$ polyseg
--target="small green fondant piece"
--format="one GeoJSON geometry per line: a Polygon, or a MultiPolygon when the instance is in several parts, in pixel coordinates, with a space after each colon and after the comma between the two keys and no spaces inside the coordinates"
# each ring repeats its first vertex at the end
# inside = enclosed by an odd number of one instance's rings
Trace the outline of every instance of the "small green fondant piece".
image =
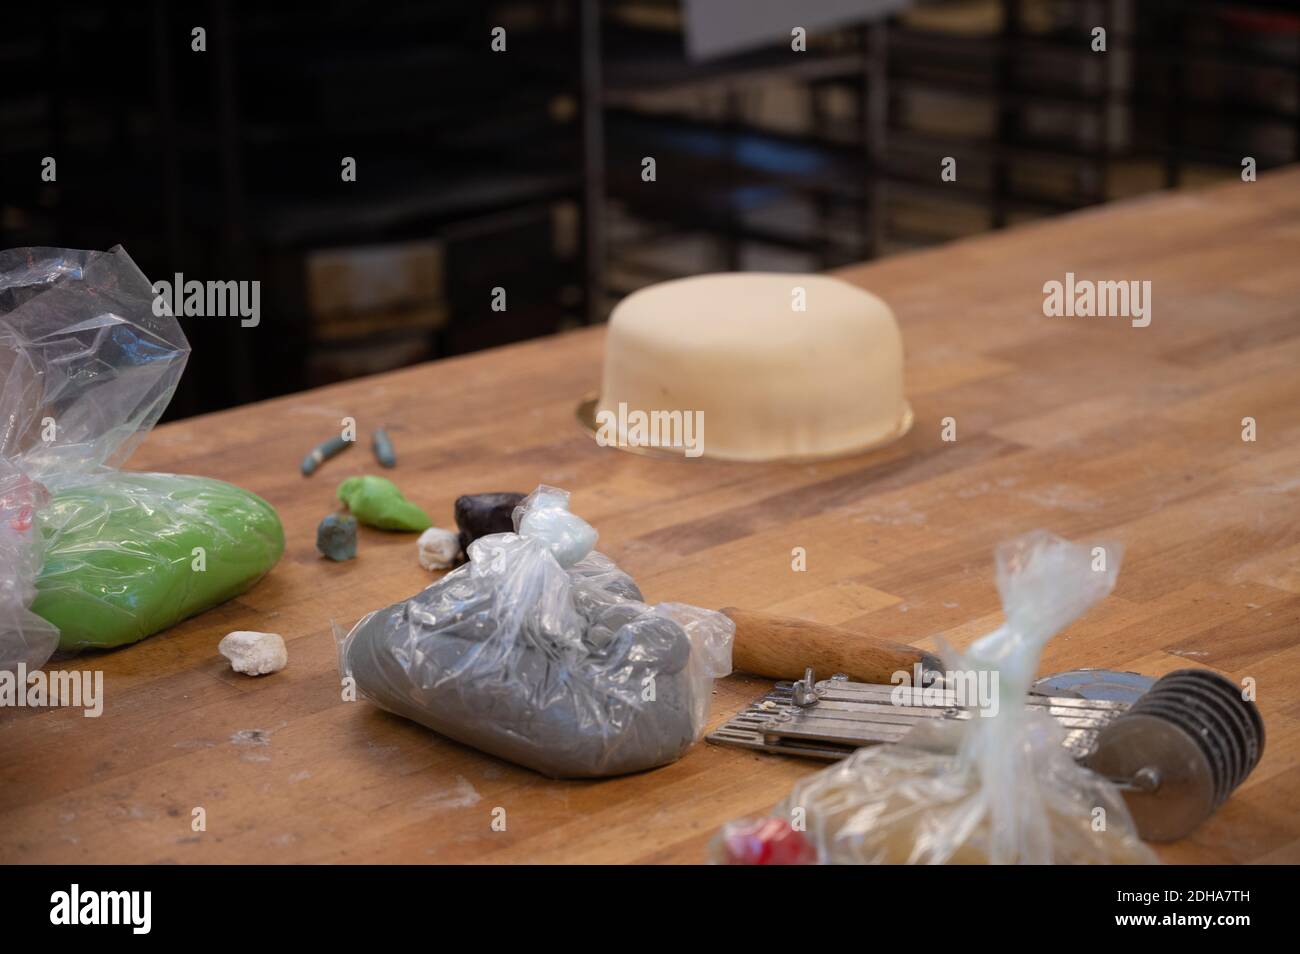
{"type": "Polygon", "coordinates": [[[395,484],[384,478],[371,475],[349,478],[340,485],[337,495],[361,524],[381,529],[418,532],[429,528],[433,522],[421,508],[407,500],[395,484]]]}
{"type": "Polygon", "coordinates": [[[284,532],[275,510],[262,498],[225,482],[194,476],[118,472],[80,485],[59,489],[37,517],[46,549],[32,610],[60,629],[60,649],[110,648],[133,643],[244,592],[272,568],[284,551],[284,532]]]}

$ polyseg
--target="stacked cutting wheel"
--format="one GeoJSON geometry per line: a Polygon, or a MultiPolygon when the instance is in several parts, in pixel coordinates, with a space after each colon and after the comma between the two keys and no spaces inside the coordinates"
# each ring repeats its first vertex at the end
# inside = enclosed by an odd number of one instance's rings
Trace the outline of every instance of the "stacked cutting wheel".
{"type": "Polygon", "coordinates": [[[1188,833],[1218,808],[1258,765],[1264,746],[1264,724],[1255,703],[1244,698],[1242,690],[1227,678],[1211,670],[1183,669],[1164,675],[1121,717],[1101,731],[1094,751],[1087,760],[1090,767],[1119,783],[1143,838],[1149,841],[1172,841],[1188,833]]]}

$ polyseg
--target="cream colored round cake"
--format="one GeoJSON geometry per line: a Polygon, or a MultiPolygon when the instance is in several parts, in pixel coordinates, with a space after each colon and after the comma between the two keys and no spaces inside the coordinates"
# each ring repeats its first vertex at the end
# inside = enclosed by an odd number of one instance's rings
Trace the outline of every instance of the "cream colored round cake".
{"type": "MultiPolygon", "coordinates": [[[[620,301],[609,320],[601,393],[595,413],[608,421],[634,419],[633,412],[701,412],[703,457],[751,461],[844,454],[876,446],[907,432],[913,415],[903,393],[902,340],[892,311],[881,299],[855,286],[827,276],[766,273],[722,273],[697,276],[648,286],[620,301]]],[[[638,443],[620,432],[620,444],[638,443]]]]}

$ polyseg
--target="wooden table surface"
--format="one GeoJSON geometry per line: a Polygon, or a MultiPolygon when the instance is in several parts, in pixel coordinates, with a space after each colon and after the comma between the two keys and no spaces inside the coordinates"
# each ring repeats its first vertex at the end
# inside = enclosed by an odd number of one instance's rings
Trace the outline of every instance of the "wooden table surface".
{"type": "MultiPolygon", "coordinates": [[[[875,453],[818,463],[755,465],[650,458],[599,448],[574,423],[574,404],[598,384],[603,338],[598,328],[365,379],[160,427],[130,461],[133,468],[211,475],[254,490],[279,508],[289,543],[279,566],[248,594],[128,649],[60,661],[58,668],[102,668],[107,699],[101,719],[59,709],[0,711],[0,862],[699,862],[721,822],[768,808],[818,764],[699,743],[678,763],[642,775],[595,782],[555,782],[453,743],[363,702],[341,702],[331,622],[347,627],[366,612],[417,592],[432,579],[417,565],[414,536],[362,530],[358,560],[335,565],[316,556],[313,533],[343,477],[377,470],[365,445],[350,450],[307,480],[297,470],[303,453],[354,415],[365,442],[373,425],[388,425],[401,458],[392,478],[446,527],[458,494],[552,484],[572,490],[574,508],[601,531],[600,547],[636,577],[649,599],[753,607],[845,625],[932,647],[937,634],[961,646],[1001,621],[991,558],[995,543],[1033,528],[1121,539],[1128,548],[1115,594],[1046,647],[1043,672],[1094,665],[1159,673],[1194,665],[1255,679],[1268,733],[1264,759],[1240,791],[1188,840],[1158,849],[1166,861],[1300,861],[1300,168],[1249,183],[1144,199],[843,271],[893,304],[903,330],[915,427],[904,440],[875,453]],[[1154,320],[1144,329],[1122,319],[1043,317],[1043,284],[1070,271],[1080,278],[1151,280],[1154,320]],[[215,646],[232,629],[276,630],[289,643],[289,668],[260,680],[233,674],[215,646]],[[794,546],[807,548],[807,572],[791,571],[794,546]],[[206,832],[191,831],[193,808],[206,810],[206,832]],[[957,441],[940,439],[945,417],[956,419],[957,441]],[[506,832],[490,828],[495,807],[506,808],[506,832]],[[1242,441],[1243,417],[1256,420],[1257,440],[1242,441]]],[[[764,690],[761,681],[735,675],[718,683],[710,719],[720,722],[764,690]]]]}

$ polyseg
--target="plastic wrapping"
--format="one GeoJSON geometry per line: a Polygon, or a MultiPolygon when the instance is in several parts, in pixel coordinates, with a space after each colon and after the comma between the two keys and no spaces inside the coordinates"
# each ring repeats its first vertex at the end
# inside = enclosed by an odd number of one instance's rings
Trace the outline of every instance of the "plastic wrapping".
{"type": "Polygon", "coordinates": [[[49,498],[43,486],[31,480],[9,461],[0,458],[0,670],[16,671],[21,664],[31,670],[43,666],[58,645],[59,629],[29,610],[35,595],[35,580],[43,560],[40,532],[35,526],[35,513],[49,498]]]}
{"type": "Polygon", "coordinates": [[[283,529],[273,508],[259,497],[227,483],[197,476],[108,472],[79,485],[61,488],[40,514],[40,526],[44,540],[44,560],[31,610],[60,628],[59,649],[111,648],[135,642],[242,593],[274,565],[284,549],[283,529]]]}
{"type": "Polygon", "coordinates": [[[997,579],[1007,621],[974,643],[950,665],[955,672],[998,672],[997,714],[962,720],[929,720],[898,743],[861,748],[845,760],[802,780],[766,820],[743,820],[726,825],[710,847],[713,860],[726,863],[1023,863],[1153,863],[1157,859],[1139,838],[1120,793],[1112,783],[1075,762],[1063,745],[1063,731],[1048,714],[1026,708],[1025,700],[1047,640],[1111,591],[1119,568],[1119,549],[1109,545],[1099,557],[1092,549],[1038,530],[1001,546],[997,554],[997,579]]]}
{"type": "Polygon", "coordinates": [[[120,246],[105,252],[36,248],[0,251],[0,408],[0,456],[18,466],[31,478],[52,486],[62,479],[108,467],[120,467],[159,418],[175,391],[190,351],[176,317],[154,315],[152,286],[120,246]],[[46,440],[49,420],[56,428],[53,440],[46,440]]]}
{"type": "Polygon", "coordinates": [[[339,643],[340,671],[373,703],[464,743],[554,777],[598,777],[649,769],[676,760],[703,733],[713,680],[730,672],[733,623],[720,613],[680,604],[645,605],[637,585],[608,558],[594,550],[596,531],[568,510],[568,493],[541,486],[514,511],[515,532],[487,535],[469,545],[469,562],[415,596],[364,617],[339,643]]]}
{"type": "Polygon", "coordinates": [[[190,350],[176,317],[155,314],[153,286],[119,246],[107,252],[33,248],[0,251],[0,564],[0,667],[42,666],[58,643],[58,628],[32,611],[44,605],[52,616],[76,621],[83,631],[64,641],[64,648],[114,644],[143,637],[246,587],[277,557],[284,543],[278,520],[267,504],[239,489],[203,478],[126,474],[116,471],[165,410],[184,368],[190,350]],[[221,563],[233,551],[210,534],[194,533],[206,521],[235,528],[241,506],[269,530],[259,559],[240,566],[221,563]],[[205,573],[192,572],[193,546],[200,539],[225,552],[209,553],[205,573]],[[203,508],[195,500],[200,489],[221,499],[203,508]]]}

